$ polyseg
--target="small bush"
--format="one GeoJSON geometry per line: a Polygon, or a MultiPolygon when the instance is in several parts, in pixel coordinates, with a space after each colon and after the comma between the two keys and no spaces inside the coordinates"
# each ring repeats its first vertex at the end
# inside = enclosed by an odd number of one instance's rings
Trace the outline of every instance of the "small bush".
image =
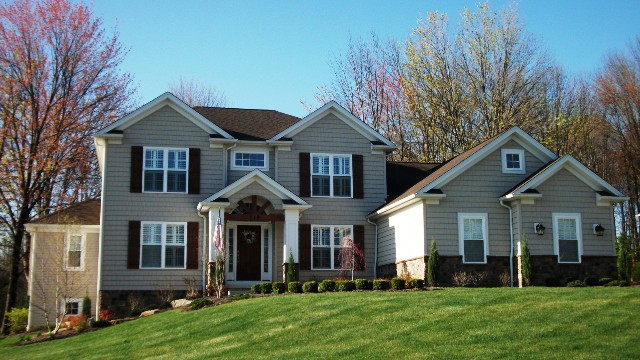
{"type": "Polygon", "coordinates": [[[388,290],[390,287],[390,282],[389,280],[381,279],[377,279],[373,281],[372,288],[374,290],[388,290]]]}
{"type": "Polygon", "coordinates": [[[199,298],[194,300],[189,304],[189,308],[192,310],[196,310],[201,309],[212,304],[213,304],[213,302],[207,298],[199,298]]]}
{"type": "Polygon", "coordinates": [[[107,309],[101,309],[99,313],[98,318],[100,320],[108,320],[106,321],[113,319],[115,316],[107,309]]]}
{"type": "Polygon", "coordinates": [[[250,290],[252,294],[260,294],[261,292],[261,284],[258,283],[251,286],[250,290]]]}
{"type": "Polygon", "coordinates": [[[318,291],[318,283],[315,281],[309,281],[304,283],[302,289],[304,293],[317,293],[318,291]]]}
{"type": "Polygon", "coordinates": [[[482,285],[485,281],[487,276],[486,272],[469,273],[465,272],[457,272],[453,274],[452,279],[455,285],[459,287],[477,287],[482,285]]]}
{"type": "Polygon", "coordinates": [[[586,285],[584,281],[580,280],[573,280],[575,281],[567,282],[566,286],[569,287],[585,287],[586,285]]]}
{"type": "Polygon", "coordinates": [[[356,287],[355,285],[355,281],[347,280],[343,281],[340,281],[336,282],[336,291],[344,292],[347,291],[354,291],[356,287]]]}
{"type": "Polygon", "coordinates": [[[283,294],[285,291],[285,284],[282,282],[273,282],[272,285],[272,293],[275,294],[283,294]]]}
{"type": "Polygon", "coordinates": [[[260,292],[263,294],[268,294],[272,293],[272,283],[268,282],[262,282],[264,283],[260,283],[260,292]]]}
{"type": "Polygon", "coordinates": [[[409,280],[409,288],[414,289],[419,289],[423,288],[424,284],[424,280],[420,279],[413,278],[409,280]]]}
{"type": "Polygon", "coordinates": [[[137,317],[144,311],[140,308],[133,308],[129,314],[130,317],[137,317]]]}
{"type": "Polygon", "coordinates": [[[72,328],[76,330],[78,332],[80,332],[87,328],[87,317],[83,314],[79,314],[81,315],[76,315],[68,317],[68,319],[70,323],[72,328]]]}
{"type": "Polygon", "coordinates": [[[511,285],[510,283],[511,281],[509,272],[505,270],[500,274],[499,279],[501,286],[505,287],[509,287],[511,285]]]}
{"type": "Polygon", "coordinates": [[[585,278],[584,282],[586,286],[598,286],[599,284],[599,279],[597,278],[592,277],[588,277],[586,278],[585,278]]]}
{"type": "Polygon", "coordinates": [[[302,293],[302,285],[300,282],[296,281],[293,281],[288,283],[288,292],[291,293],[302,293]]]}
{"type": "Polygon", "coordinates": [[[7,317],[10,324],[10,328],[11,332],[16,333],[23,332],[26,328],[28,321],[28,315],[29,313],[28,308],[14,308],[7,313],[7,317]]]}
{"type": "Polygon", "coordinates": [[[391,288],[395,290],[404,290],[406,284],[405,279],[398,277],[391,279],[391,288]]]}
{"type": "Polygon", "coordinates": [[[619,280],[618,282],[618,286],[622,287],[626,287],[630,286],[630,283],[628,281],[624,280],[619,280]]]}
{"type": "Polygon", "coordinates": [[[355,285],[357,290],[372,290],[372,282],[366,279],[356,279],[355,281],[355,285]]]}
{"type": "Polygon", "coordinates": [[[545,285],[548,287],[557,287],[561,286],[561,283],[559,279],[557,278],[551,277],[553,278],[547,278],[545,281],[545,285]]]}
{"type": "Polygon", "coordinates": [[[83,297],[82,308],[82,314],[88,319],[90,316],[91,318],[91,300],[86,294],[84,298],[83,297]]]}
{"type": "Polygon", "coordinates": [[[601,286],[605,286],[611,282],[615,279],[609,278],[601,278],[598,280],[598,284],[601,286]]]}
{"type": "Polygon", "coordinates": [[[432,239],[430,251],[430,255],[427,263],[427,267],[425,277],[425,279],[430,287],[435,287],[438,281],[440,269],[440,265],[439,256],[437,249],[436,241],[432,239]]]}
{"type": "Polygon", "coordinates": [[[318,288],[318,292],[331,292],[335,291],[335,281],[331,280],[324,280],[319,284],[318,288]]]}
{"type": "Polygon", "coordinates": [[[112,324],[107,320],[96,320],[98,321],[94,321],[91,326],[94,328],[102,328],[110,326],[112,324]]]}

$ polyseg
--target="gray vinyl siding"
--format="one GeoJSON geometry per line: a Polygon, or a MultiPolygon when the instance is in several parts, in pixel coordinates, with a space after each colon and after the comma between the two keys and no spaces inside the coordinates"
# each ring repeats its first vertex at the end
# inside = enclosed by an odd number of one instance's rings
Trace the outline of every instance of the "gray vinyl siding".
{"type": "MultiPolygon", "coordinates": [[[[502,174],[501,148],[495,151],[449,182],[441,189],[446,196],[438,205],[427,205],[426,210],[427,231],[425,235],[425,248],[427,248],[427,241],[436,240],[440,254],[446,256],[459,256],[458,213],[488,213],[488,226],[489,256],[508,256],[510,247],[509,216],[508,210],[500,206],[499,198],[506,192],[545,164],[531,153],[525,150],[526,174],[502,174]]],[[[510,141],[502,148],[517,149],[524,149],[514,141],[510,141]]]]}
{"type": "MultiPolygon", "coordinates": [[[[300,223],[319,225],[365,225],[365,240],[366,276],[373,276],[375,241],[375,227],[367,223],[366,215],[384,203],[386,194],[385,173],[385,164],[386,158],[384,154],[372,154],[370,141],[334,115],[329,114],[294,136],[291,151],[279,151],[278,182],[294,193],[299,195],[299,156],[300,152],[335,154],[363,154],[364,180],[364,199],[319,198],[315,197],[303,198],[313,207],[303,212],[300,223]]],[[[315,270],[317,271],[301,271],[300,277],[302,281],[314,278],[319,280],[336,276],[338,271],[315,270]]]]}
{"type": "Polygon", "coordinates": [[[388,264],[395,263],[396,259],[396,235],[394,229],[390,224],[390,217],[384,217],[377,221],[378,227],[378,265],[383,265],[388,264]]]}
{"type": "MultiPolygon", "coordinates": [[[[202,243],[203,221],[196,213],[197,203],[223,188],[223,150],[210,148],[208,134],[188,120],[167,106],[148,116],[125,130],[122,144],[110,144],[106,147],[104,188],[102,200],[103,222],[102,277],[101,290],[153,290],[170,283],[178,290],[184,288],[183,277],[196,277],[199,288],[202,271],[200,261],[198,270],[161,270],[127,269],[128,221],[148,221],[199,222],[200,243],[202,243]],[[130,193],[130,167],[132,146],[154,146],[158,147],[201,148],[201,191],[199,195],[156,193],[130,193]]],[[[203,249],[200,247],[198,257],[201,258],[203,249]]]]}
{"type": "Polygon", "coordinates": [[[522,231],[527,237],[531,255],[553,255],[553,213],[579,213],[581,217],[582,242],[583,255],[615,255],[614,236],[615,227],[612,221],[612,209],[608,206],[596,206],[596,192],[568,171],[562,169],[536,189],[542,194],[542,198],[536,200],[535,205],[522,205],[522,231]],[[541,222],[545,227],[545,234],[541,236],[534,233],[533,222],[541,222]],[[603,237],[593,234],[593,224],[600,224],[606,229],[603,237]]]}

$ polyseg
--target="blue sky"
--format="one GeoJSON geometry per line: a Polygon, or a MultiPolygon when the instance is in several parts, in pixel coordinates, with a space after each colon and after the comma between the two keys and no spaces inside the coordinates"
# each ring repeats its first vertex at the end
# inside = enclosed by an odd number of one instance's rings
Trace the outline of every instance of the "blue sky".
{"type": "MultiPolygon", "coordinates": [[[[94,15],[101,17],[109,30],[116,25],[122,43],[130,49],[122,68],[133,75],[137,86],[140,105],[167,91],[168,84],[180,78],[195,78],[205,84],[214,86],[225,94],[231,107],[273,109],[298,116],[307,115],[301,101],[313,102],[314,89],[332,79],[330,60],[345,50],[350,38],[367,38],[373,30],[381,39],[392,38],[404,41],[416,25],[419,18],[435,10],[448,13],[451,25],[459,23],[459,15],[465,7],[474,7],[475,1],[176,1],[93,0],[94,15]]],[[[577,74],[591,74],[601,65],[603,57],[610,51],[625,49],[628,43],[640,34],[640,1],[578,1],[522,0],[517,5],[527,31],[540,40],[552,57],[569,72],[577,74]]],[[[512,1],[489,1],[492,9],[502,9],[512,1]]]]}

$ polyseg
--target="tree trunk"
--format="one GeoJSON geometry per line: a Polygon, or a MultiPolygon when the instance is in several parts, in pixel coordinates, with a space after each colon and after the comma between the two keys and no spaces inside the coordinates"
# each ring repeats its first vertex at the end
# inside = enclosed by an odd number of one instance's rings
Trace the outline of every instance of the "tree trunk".
{"type": "Polygon", "coordinates": [[[2,333],[6,335],[9,331],[10,325],[8,319],[8,314],[15,305],[17,297],[18,286],[18,282],[20,275],[20,267],[24,234],[24,224],[27,221],[21,221],[13,238],[9,284],[7,292],[7,298],[6,300],[4,316],[2,320],[2,333]]]}

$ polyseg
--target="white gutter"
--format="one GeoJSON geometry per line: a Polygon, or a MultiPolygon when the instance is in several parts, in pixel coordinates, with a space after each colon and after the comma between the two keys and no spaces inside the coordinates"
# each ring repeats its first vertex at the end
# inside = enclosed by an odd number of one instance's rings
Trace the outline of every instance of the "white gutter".
{"type": "Polygon", "coordinates": [[[206,287],[206,278],[205,278],[207,262],[206,261],[206,255],[207,235],[207,217],[203,215],[197,209],[197,215],[203,219],[203,236],[202,259],[202,295],[204,296],[205,295],[206,287]]]}
{"type": "Polygon", "coordinates": [[[369,218],[367,218],[367,222],[375,226],[375,233],[374,262],[374,281],[377,277],[377,265],[378,245],[378,225],[375,223],[371,222],[369,218]]]}
{"type": "Polygon", "coordinates": [[[513,227],[512,209],[511,207],[504,204],[503,200],[500,200],[500,205],[505,208],[509,209],[509,216],[510,238],[510,262],[509,260],[510,268],[510,286],[513,287],[513,276],[514,278],[513,269],[513,250],[514,246],[513,227]]]}

